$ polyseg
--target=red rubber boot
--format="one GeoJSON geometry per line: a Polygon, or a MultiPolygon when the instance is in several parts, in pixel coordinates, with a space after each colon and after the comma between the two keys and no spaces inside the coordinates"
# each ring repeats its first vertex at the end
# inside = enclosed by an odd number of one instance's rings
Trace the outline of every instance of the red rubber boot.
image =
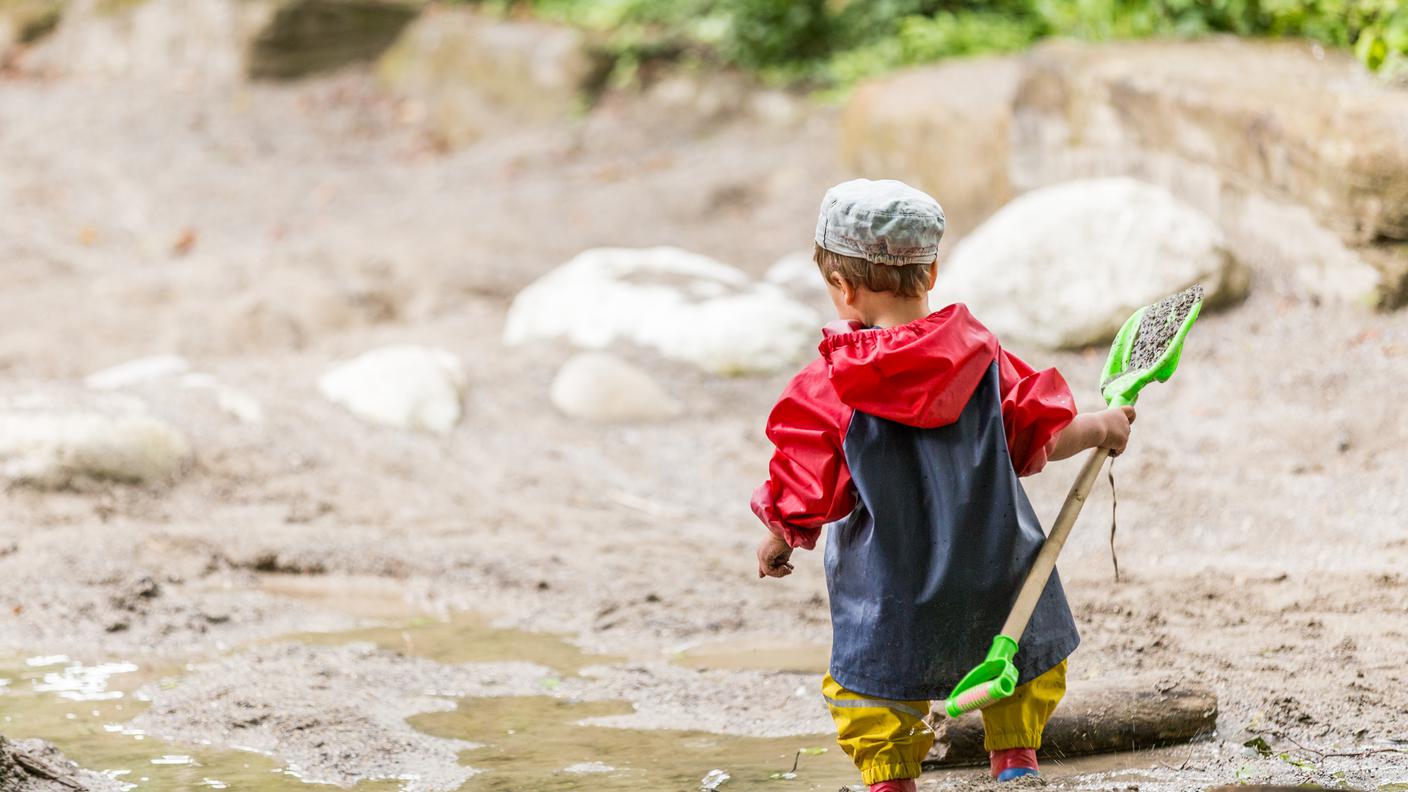
{"type": "Polygon", "coordinates": [[[992,777],[999,781],[1006,781],[1025,776],[1038,774],[1038,766],[1035,749],[1027,748],[1015,748],[989,752],[992,777]]]}

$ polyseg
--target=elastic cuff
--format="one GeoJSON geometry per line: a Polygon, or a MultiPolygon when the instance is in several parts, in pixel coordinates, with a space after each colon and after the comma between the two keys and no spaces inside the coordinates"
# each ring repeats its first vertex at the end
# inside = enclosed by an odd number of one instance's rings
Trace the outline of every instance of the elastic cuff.
{"type": "Polygon", "coordinates": [[[1035,731],[1018,731],[989,733],[985,734],[984,747],[988,752],[1018,748],[1040,749],[1042,733],[1039,729],[1035,731]]]}
{"type": "Polygon", "coordinates": [[[903,763],[901,764],[873,764],[861,768],[862,782],[868,785],[890,780],[918,778],[922,773],[922,765],[918,763],[903,763]]]}
{"type": "Polygon", "coordinates": [[[777,513],[769,482],[764,482],[755,489],[750,502],[751,509],[761,522],[774,534],[783,540],[789,547],[809,550],[814,549],[821,528],[806,528],[790,525],[780,519],[777,513]]]}

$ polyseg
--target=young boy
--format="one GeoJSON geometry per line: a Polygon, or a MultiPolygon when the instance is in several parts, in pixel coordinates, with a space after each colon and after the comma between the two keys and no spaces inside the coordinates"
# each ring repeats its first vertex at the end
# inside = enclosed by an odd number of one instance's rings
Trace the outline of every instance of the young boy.
{"type": "MultiPolygon", "coordinates": [[[[825,328],[818,358],[793,378],[768,419],[767,436],[776,445],[768,480],[753,493],[752,509],[772,532],[758,547],[759,576],[785,577],[793,548],[813,549],[823,525],[832,523],[824,558],[833,627],[833,648],[822,691],[838,729],[838,740],[873,792],[913,791],[934,735],[919,721],[985,654],[1045,537],[1017,477],[1039,472],[1048,460],[1066,458],[1092,447],[1124,450],[1135,411],[1125,408],[1078,416],[1069,389],[1057,370],[1035,371],[1002,347],[962,304],[930,313],[928,295],[937,275],[936,251],[945,223],[935,199],[900,182],[857,179],[835,186],[824,196],[815,236],[815,257],[841,321],[825,328]]],[[[1012,696],[982,711],[993,776],[1001,780],[1035,774],[1042,729],[1065,691],[1066,658],[1080,641],[1058,577],[1052,575],[1014,658],[1023,683],[1012,696]]]]}

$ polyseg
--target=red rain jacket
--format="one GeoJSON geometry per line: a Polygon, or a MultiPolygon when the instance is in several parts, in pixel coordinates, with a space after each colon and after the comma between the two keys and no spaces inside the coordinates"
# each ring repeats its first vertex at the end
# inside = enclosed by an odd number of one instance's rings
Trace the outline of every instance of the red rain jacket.
{"type": "Polygon", "coordinates": [[[813,548],[823,525],[848,516],[855,506],[855,494],[844,451],[844,439],[854,411],[916,427],[934,428],[955,422],[994,361],[998,364],[1002,418],[1014,472],[1023,476],[1039,472],[1046,463],[1051,441],[1077,414],[1066,380],[1054,369],[1037,371],[1000,347],[996,338],[961,304],[953,304],[920,320],[888,329],[862,329],[858,323],[835,323],[825,329],[819,358],[795,375],[769,416],[766,433],[777,449],[770,463],[770,478],[753,493],[751,505],[756,515],[791,547],[813,548]]]}

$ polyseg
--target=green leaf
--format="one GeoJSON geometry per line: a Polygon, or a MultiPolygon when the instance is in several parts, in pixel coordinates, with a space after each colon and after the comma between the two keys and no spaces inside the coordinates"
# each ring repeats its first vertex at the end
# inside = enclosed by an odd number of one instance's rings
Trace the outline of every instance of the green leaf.
{"type": "Polygon", "coordinates": [[[1254,749],[1260,755],[1267,758],[1273,754],[1273,750],[1263,736],[1257,735],[1243,743],[1244,746],[1254,749]]]}
{"type": "Polygon", "coordinates": [[[1288,753],[1280,753],[1278,758],[1298,768],[1309,771],[1318,771],[1318,767],[1311,762],[1303,759],[1299,759],[1294,757],[1288,753]]]}

